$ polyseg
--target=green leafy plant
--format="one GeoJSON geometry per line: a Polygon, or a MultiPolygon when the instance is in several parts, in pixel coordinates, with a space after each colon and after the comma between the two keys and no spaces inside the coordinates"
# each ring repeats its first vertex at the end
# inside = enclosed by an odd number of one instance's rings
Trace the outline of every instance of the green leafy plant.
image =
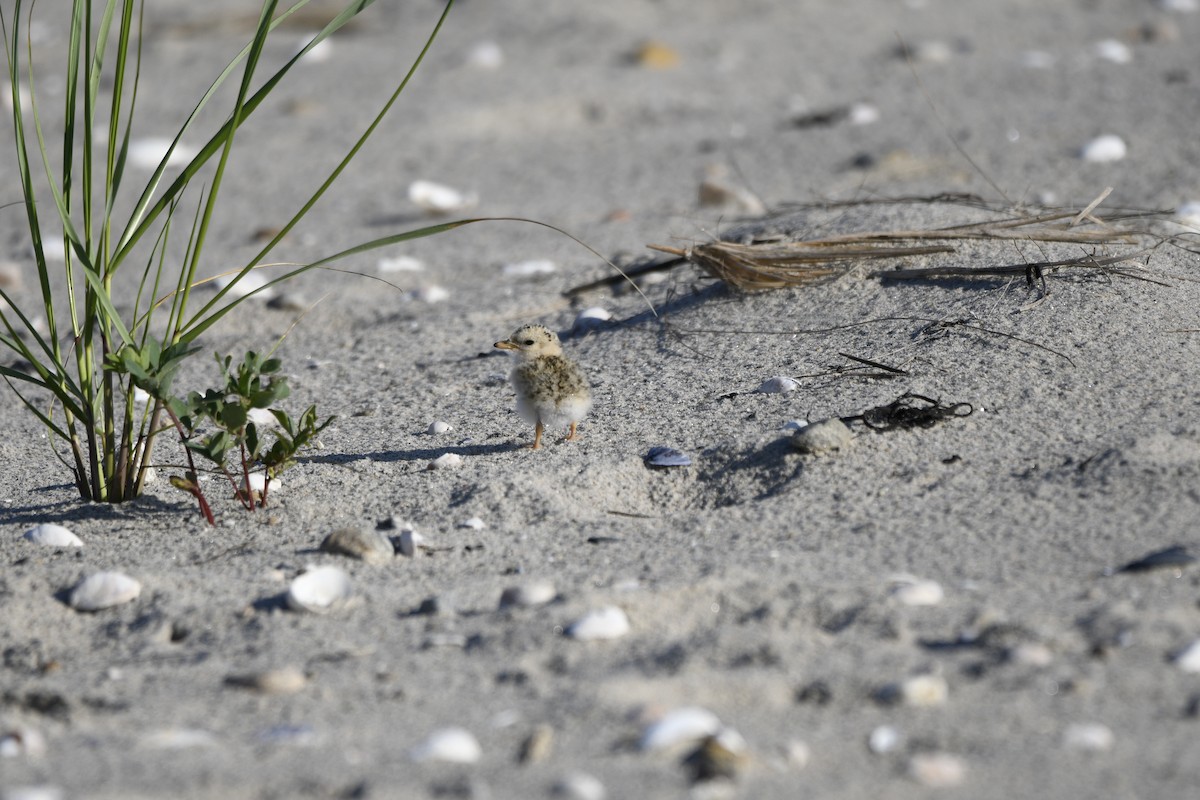
{"type": "MultiPolygon", "coordinates": [[[[71,0],[65,67],[64,104],[60,148],[52,145],[41,114],[34,50],[22,27],[32,21],[34,3],[9,0],[0,9],[12,110],[16,164],[38,278],[40,310],[23,310],[0,287],[0,342],[30,367],[0,366],[0,375],[52,435],[54,451],[71,472],[82,499],[120,503],[142,493],[155,436],[174,426],[180,434],[190,463],[195,452],[225,468],[231,447],[239,453],[244,475],[255,462],[269,473],[284,469],[323,426],[312,407],[297,420],[273,409],[280,433],[269,445],[258,428],[238,415],[281,398],[287,384],[274,376],[278,362],[250,354],[235,371],[225,358],[226,379],[236,382],[236,391],[176,398],[171,387],[182,363],[197,350],[196,339],[254,294],[306,271],[356,253],[449,230],[474,220],[443,223],[372,240],[309,264],[296,265],[251,293],[232,291],[308,213],[356,155],[395,103],[433,42],[454,2],[449,0],[419,55],[361,136],[276,235],[200,308],[192,309],[192,289],[198,285],[210,224],[224,188],[226,168],[238,131],[302,57],[372,4],[374,0],[351,1],[290,59],[262,81],[258,75],[266,42],[275,29],[309,2],[301,0],[280,11],[278,0],[265,0],[250,42],[221,72],[196,103],[149,180],[136,194],[126,198],[126,169],[141,78],[141,0],[71,0]],[[193,158],[168,181],[168,164],[223,84],[238,80],[232,108],[193,158]],[[192,208],[182,260],[170,254],[171,234],[185,204],[192,208]],[[52,265],[43,230],[62,238],[65,266],[52,265]],[[137,290],[118,297],[116,277],[132,270],[137,290]],[[140,409],[133,392],[140,386],[153,400],[140,409]],[[216,426],[217,433],[195,438],[202,420],[216,426]],[[40,403],[37,391],[49,392],[51,404],[40,403]]],[[[189,480],[205,514],[212,520],[191,464],[189,480]]]]}

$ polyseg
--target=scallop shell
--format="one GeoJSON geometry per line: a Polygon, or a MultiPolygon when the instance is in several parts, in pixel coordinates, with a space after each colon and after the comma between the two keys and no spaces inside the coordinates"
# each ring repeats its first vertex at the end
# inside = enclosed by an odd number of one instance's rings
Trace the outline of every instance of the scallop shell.
{"type": "Polygon", "coordinates": [[[567,628],[566,633],[569,637],[582,641],[603,640],[609,640],[619,638],[627,634],[631,629],[629,621],[623,610],[615,606],[606,606],[588,612],[573,623],[567,628]]]}
{"type": "Polygon", "coordinates": [[[138,581],[119,572],[111,571],[102,571],[94,574],[84,579],[71,590],[68,601],[71,607],[80,611],[97,611],[134,600],[140,594],[141,585],[138,581]]]}
{"type": "Polygon", "coordinates": [[[79,547],[84,544],[75,534],[65,527],[52,523],[44,523],[31,528],[23,534],[23,538],[35,544],[54,547],[79,547]]]}
{"type": "Polygon", "coordinates": [[[428,426],[427,431],[429,434],[434,435],[444,434],[453,430],[452,426],[441,420],[436,420],[428,426]]]}
{"type": "Polygon", "coordinates": [[[294,610],[316,613],[324,613],[344,605],[354,592],[349,576],[339,568],[331,565],[311,568],[293,580],[287,593],[286,600],[288,607],[294,610]]]}
{"type": "Polygon", "coordinates": [[[450,727],[433,732],[425,741],[408,751],[411,759],[418,762],[429,761],[463,764],[470,764],[479,761],[482,756],[482,750],[478,741],[469,731],[458,727],[450,727]]]}

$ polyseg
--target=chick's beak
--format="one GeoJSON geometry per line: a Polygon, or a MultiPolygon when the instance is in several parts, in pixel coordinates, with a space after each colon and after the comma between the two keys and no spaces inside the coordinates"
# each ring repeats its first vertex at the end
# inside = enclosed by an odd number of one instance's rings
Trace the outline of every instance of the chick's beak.
{"type": "Polygon", "coordinates": [[[504,341],[499,341],[494,344],[495,348],[506,350],[517,350],[518,346],[509,340],[502,340],[504,341]]]}

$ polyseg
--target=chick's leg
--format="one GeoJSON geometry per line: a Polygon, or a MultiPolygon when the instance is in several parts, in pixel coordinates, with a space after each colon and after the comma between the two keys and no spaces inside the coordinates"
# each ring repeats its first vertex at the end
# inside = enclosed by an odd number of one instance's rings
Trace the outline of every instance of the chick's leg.
{"type": "Polygon", "coordinates": [[[530,449],[536,450],[541,448],[541,441],[543,433],[543,425],[540,420],[536,423],[535,430],[535,437],[534,442],[530,445],[530,449]]]}
{"type": "Polygon", "coordinates": [[[569,441],[575,441],[581,438],[577,433],[577,423],[573,421],[570,425],[570,429],[569,433],[562,441],[566,442],[569,441]]]}

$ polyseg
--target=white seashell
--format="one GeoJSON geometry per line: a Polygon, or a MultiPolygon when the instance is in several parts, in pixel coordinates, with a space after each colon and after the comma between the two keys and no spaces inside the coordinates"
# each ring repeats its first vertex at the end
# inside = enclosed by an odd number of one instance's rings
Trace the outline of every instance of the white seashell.
{"type": "Polygon", "coordinates": [[[910,606],[931,606],[939,604],[945,599],[944,591],[940,584],[932,580],[911,578],[911,576],[905,576],[892,579],[897,584],[891,591],[892,597],[902,604],[910,606]]]}
{"type": "Polygon", "coordinates": [[[355,527],[347,527],[338,529],[329,534],[319,546],[322,551],[349,556],[371,564],[381,564],[391,562],[396,552],[389,539],[379,532],[355,527]]]}
{"type": "Polygon", "coordinates": [[[377,263],[377,270],[382,273],[401,272],[417,272],[425,270],[424,263],[415,257],[407,256],[395,256],[397,257],[382,258],[377,263]]]}
{"type": "MultiPolygon", "coordinates": [[[[315,45],[302,57],[302,61],[308,63],[323,63],[328,61],[332,57],[334,48],[332,40],[327,37],[315,45]]],[[[312,35],[301,38],[297,43],[294,52],[298,53],[306,47],[312,39],[312,35]]]]}
{"type": "Polygon", "coordinates": [[[1200,638],[1177,653],[1173,660],[1175,665],[1184,672],[1191,673],[1200,673],[1200,638]]]}
{"type": "Polygon", "coordinates": [[[611,320],[613,314],[603,307],[592,307],[585,310],[578,314],[571,328],[577,331],[586,331],[598,328],[606,322],[611,320]]]}
{"type": "Polygon", "coordinates": [[[789,767],[796,770],[802,770],[806,768],[810,762],[811,758],[811,748],[807,743],[801,740],[792,740],[787,745],[785,751],[786,762],[789,767]]]}
{"type": "Polygon", "coordinates": [[[140,594],[141,584],[134,579],[116,571],[105,571],[96,573],[83,580],[71,590],[68,601],[71,607],[80,611],[95,611],[108,608],[134,600],[140,594]]]}
{"type": "Polygon", "coordinates": [[[430,285],[413,290],[409,295],[415,301],[431,304],[443,302],[450,297],[449,291],[442,287],[437,285],[430,285]]]}
{"type": "Polygon", "coordinates": [[[277,478],[273,478],[268,482],[264,472],[251,472],[248,477],[248,484],[251,491],[261,495],[265,489],[269,489],[269,493],[279,491],[281,487],[281,481],[277,478]]]}
{"type": "Polygon", "coordinates": [[[410,759],[418,762],[431,761],[462,764],[477,763],[482,756],[482,750],[478,741],[469,731],[456,727],[450,727],[433,732],[426,740],[409,751],[410,759]]]}
{"type": "Polygon", "coordinates": [[[502,269],[503,274],[511,276],[525,277],[553,273],[557,271],[557,265],[553,261],[546,259],[531,259],[523,261],[507,263],[502,269]]]}
{"type": "Polygon", "coordinates": [[[135,387],[134,392],[134,403],[145,405],[151,400],[149,393],[139,387],[135,387]]]}
{"type": "Polygon", "coordinates": [[[917,707],[930,707],[944,704],[948,698],[949,688],[945,679],[937,675],[918,675],[902,681],[898,686],[898,697],[905,705],[917,707]]]}
{"type": "Polygon", "coordinates": [[[147,170],[156,170],[170,150],[170,155],[166,165],[169,168],[184,168],[199,152],[194,148],[180,142],[171,151],[172,139],[164,137],[148,137],[130,142],[127,157],[128,162],[135,167],[147,170]]]}
{"type": "Polygon", "coordinates": [[[454,453],[444,453],[429,463],[428,470],[436,470],[461,467],[463,460],[461,455],[454,453]]]}
{"type": "Polygon", "coordinates": [[[253,422],[260,432],[279,427],[279,421],[269,409],[261,408],[252,408],[247,413],[248,421],[253,422]]]}
{"type": "Polygon", "coordinates": [[[850,124],[859,126],[873,124],[879,121],[880,117],[880,112],[875,106],[865,103],[858,102],[851,105],[849,110],[848,119],[850,124]]]}
{"type": "Polygon", "coordinates": [[[1114,736],[1112,730],[1101,723],[1073,723],[1067,726],[1063,736],[1063,744],[1070,749],[1098,752],[1110,750],[1114,742],[1114,736]]]}
{"type": "Polygon", "coordinates": [[[1127,145],[1118,135],[1106,134],[1093,139],[1084,146],[1081,151],[1081,157],[1086,161],[1094,163],[1108,163],[1122,160],[1127,154],[1127,145]]]}
{"type": "Polygon", "coordinates": [[[722,728],[720,720],[712,711],[699,707],[682,707],[673,710],[645,728],[638,742],[639,749],[646,751],[662,751],[692,744],[706,737],[716,735],[722,728]]]}
{"type": "Polygon", "coordinates": [[[1052,651],[1046,645],[1036,642],[1021,642],[1008,650],[1007,657],[1012,663],[1037,668],[1045,667],[1051,664],[1054,658],[1052,651]]]}
{"type": "Polygon", "coordinates": [[[1176,221],[1180,224],[1193,228],[1200,229],[1200,201],[1190,201],[1180,205],[1176,210],[1175,215],[1176,221]]]}
{"type": "Polygon", "coordinates": [[[27,727],[19,727],[0,736],[0,757],[20,757],[37,758],[46,754],[46,742],[44,736],[35,729],[27,727]]]}
{"type": "Polygon", "coordinates": [[[908,767],[909,776],[925,786],[932,788],[951,788],[962,784],[965,779],[967,770],[965,762],[957,756],[942,752],[916,754],[910,761],[908,767]]]}
{"type": "Polygon", "coordinates": [[[473,194],[466,194],[447,186],[430,181],[418,180],[411,183],[408,188],[408,196],[410,201],[425,211],[434,214],[446,214],[461,211],[475,206],[479,198],[473,194]]]}
{"type": "Polygon", "coordinates": [[[689,466],[693,463],[691,457],[673,448],[662,446],[657,446],[650,449],[643,459],[648,466],[660,468],[683,467],[689,466]]]}
{"type": "Polygon", "coordinates": [[[44,523],[31,528],[23,534],[23,538],[35,544],[54,547],[79,547],[84,544],[75,534],[65,527],[54,523],[44,523]]]}
{"type": "Polygon", "coordinates": [[[446,422],[438,420],[431,423],[428,427],[427,432],[434,435],[447,433],[454,429],[446,422]]]}
{"type": "Polygon", "coordinates": [[[950,60],[954,55],[954,48],[947,42],[940,40],[928,40],[914,45],[911,49],[911,55],[915,61],[929,63],[944,63],[950,60]]]}
{"type": "Polygon", "coordinates": [[[1117,39],[1107,39],[1094,43],[1093,52],[1097,58],[1121,65],[1132,63],[1133,53],[1129,46],[1117,39]]]}
{"type": "Polygon", "coordinates": [[[499,44],[490,40],[477,43],[467,51],[466,62],[469,66],[479,69],[490,71],[498,70],[504,64],[504,54],[499,44]]]}
{"type": "Polygon", "coordinates": [[[799,388],[799,383],[792,378],[787,376],[774,376],[762,382],[755,392],[760,393],[783,393],[795,391],[799,388]]]}
{"type": "Polygon", "coordinates": [[[480,517],[471,517],[459,523],[459,527],[475,530],[482,530],[487,528],[486,524],[480,517]]]}
{"type": "Polygon", "coordinates": [[[868,747],[872,753],[880,755],[891,752],[897,748],[901,739],[901,733],[895,728],[888,725],[881,725],[872,730],[868,738],[868,747]]]}
{"type": "Polygon", "coordinates": [[[557,589],[552,582],[546,580],[532,581],[519,585],[506,588],[501,594],[498,608],[503,609],[513,607],[532,607],[546,604],[554,600],[557,596],[557,589]]]}
{"type": "Polygon", "coordinates": [[[332,566],[320,566],[309,569],[291,582],[286,597],[287,606],[294,610],[315,613],[324,613],[344,605],[354,592],[349,576],[340,568],[332,566]]]}
{"type": "Polygon", "coordinates": [[[607,640],[619,638],[629,633],[631,628],[628,618],[623,610],[615,606],[605,606],[586,613],[567,628],[566,633],[569,637],[582,641],[607,640]]]}
{"type": "Polygon", "coordinates": [[[568,800],[606,800],[607,794],[604,785],[594,776],[580,772],[576,772],[564,776],[553,785],[550,792],[552,797],[568,800]]]}
{"type": "Polygon", "coordinates": [[[399,544],[398,549],[401,554],[407,557],[414,557],[419,547],[423,545],[425,541],[424,537],[411,528],[406,528],[401,533],[399,537],[399,544]]]}
{"type": "Polygon", "coordinates": [[[812,454],[823,454],[848,449],[853,439],[853,435],[849,428],[839,418],[832,418],[809,424],[798,430],[792,435],[791,440],[793,447],[802,452],[812,454]]]}
{"type": "Polygon", "coordinates": [[[216,746],[218,742],[217,738],[211,733],[201,729],[169,728],[151,732],[140,739],[140,746],[147,749],[176,750],[216,746]]]}

